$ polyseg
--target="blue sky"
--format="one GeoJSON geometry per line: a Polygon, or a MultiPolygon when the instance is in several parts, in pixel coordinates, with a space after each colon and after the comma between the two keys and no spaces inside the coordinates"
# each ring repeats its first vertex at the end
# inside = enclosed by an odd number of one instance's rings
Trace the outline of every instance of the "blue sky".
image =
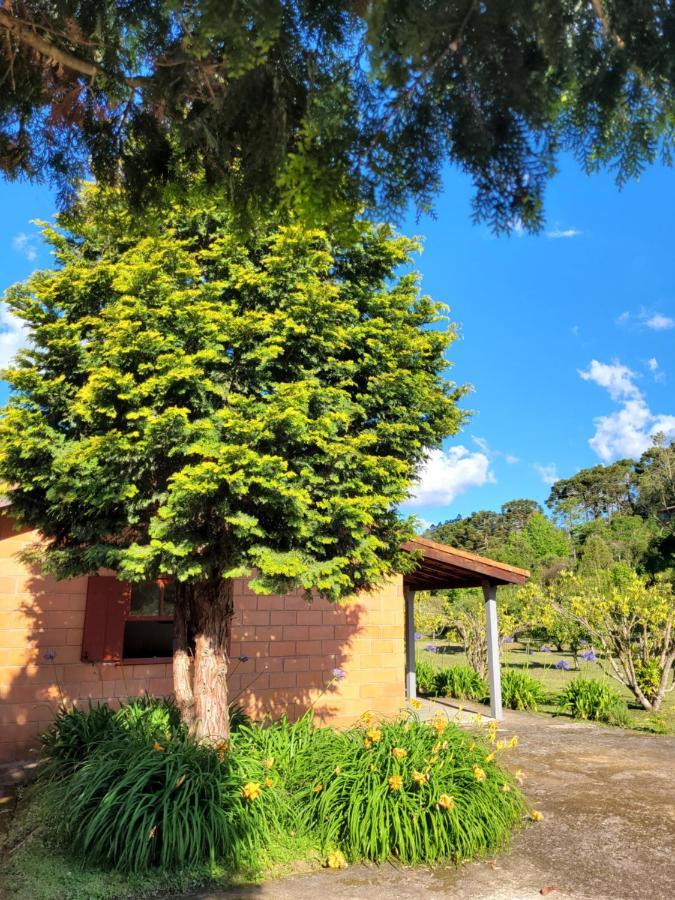
{"type": "MultiPolygon", "coordinates": [[[[405,508],[431,523],[480,509],[496,509],[505,501],[519,496],[545,500],[552,478],[568,476],[580,468],[639,453],[649,444],[650,433],[660,428],[675,438],[675,274],[672,212],[675,199],[673,171],[656,166],[619,192],[609,174],[583,176],[572,161],[564,161],[562,170],[549,187],[546,203],[548,225],[543,235],[494,238],[485,226],[471,224],[471,186],[462,175],[448,172],[435,219],[410,217],[401,230],[425,237],[425,249],[418,262],[426,292],[450,305],[452,319],[461,326],[461,338],[449,350],[454,380],[475,387],[463,405],[476,411],[461,433],[447,440],[424,472],[416,501],[405,508]]],[[[29,274],[34,268],[51,264],[31,218],[50,219],[56,205],[47,187],[0,183],[1,289],[29,274]]],[[[23,337],[17,323],[0,307],[0,360],[3,365],[23,337]]]]}

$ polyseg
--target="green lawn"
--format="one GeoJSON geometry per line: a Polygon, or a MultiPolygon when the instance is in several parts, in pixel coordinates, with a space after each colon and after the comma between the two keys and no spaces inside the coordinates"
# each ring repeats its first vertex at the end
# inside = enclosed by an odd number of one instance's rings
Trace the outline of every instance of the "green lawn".
{"type": "MultiPolygon", "coordinates": [[[[598,663],[579,662],[580,671],[575,671],[572,653],[554,651],[549,653],[532,650],[529,653],[525,645],[515,644],[502,647],[502,661],[504,666],[527,671],[541,682],[552,695],[565,687],[568,682],[578,674],[603,680],[611,684],[628,702],[632,721],[635,728],[652,732],[675,734],[675,690],[667,695],[658,714],[651,714],[638,707],[631,693],[603,672],[598,663]],[[570,671],[556,669],[555,664],[561,659],[568,660],[570,671]]],[[[438,668],[455,664],[468,664],[461,646],[442,640],[432,640],[425,637],[417,642],[417,658],[430,662],[438,668]],[[437,647],[437,652],[433,653],[424,649],[429,643],[437,647]]],[[[541,706],[540,712],[551,714],[558,712],[554,702],[541,706]]]]}

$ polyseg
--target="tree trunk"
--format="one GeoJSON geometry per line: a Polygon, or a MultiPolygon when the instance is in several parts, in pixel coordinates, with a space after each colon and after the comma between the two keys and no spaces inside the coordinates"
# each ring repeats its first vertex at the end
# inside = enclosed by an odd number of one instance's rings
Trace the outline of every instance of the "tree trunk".
{"type": "Polygon", "coordinates": [[[192,685],[192,658],[189,635],[189,628],[191,608],[192,590],[191,586],[183,583],[177,583],[174,607],[173,658],[173,685],[176,702],[180,712],[182,722],[192,729],[195,720],[194,697],[192,685]]]}
{"type": "Polygon", "coordinates": [[[192,625],[194,636],[194,670],[193,687],[196,737],[201,740],[218,741],[229,739],[229,711],[227,677],[229,665],[228,646],[233,614],[233,581],[216,578],[209,581],[193,584],[192,625]]]}

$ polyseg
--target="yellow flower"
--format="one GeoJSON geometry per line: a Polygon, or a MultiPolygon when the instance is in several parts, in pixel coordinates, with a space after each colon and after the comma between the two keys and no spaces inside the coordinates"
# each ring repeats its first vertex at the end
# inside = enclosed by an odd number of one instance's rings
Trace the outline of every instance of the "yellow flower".
{"type": "Polygon", "coordinates": [[[503,784],[501,790],[503,791],[501,792],[507,793],[511,791],[511,789],[510,785],[506,784],[503,784]]]}
{"type": "Polygon", "coordinates": [[[495,720],[491,720],[488,725],[488,731],[491,731],[496,732],[498,728],[497,722],[495,720]]]}
{"type": "Polygon", "coordinates": [[[406,749],[398,747],[394,747],[391,752],[395,759],[400,760],[405,758],[408,756],[408,752],[406,749]]]}
{"type": "Polygon", "coordinates": [[[337,850],[331,852],[328,856],[326,864],[328,868],[335,869],[342,869],[347,868],[347,862],[342,852],[337,850]]]}
{"type": "Polygon", "coordinates": [[[269,777],[265,779],[264,784],[265,787],[270,788],[274,785],[274,781],[273,779],[269,777]]]}
{"type": "Polygon", "coordinates": [[[162,744],[157,741],[155,741],[153,745],[153,749],[156,751],[161,752],[165,752],[165,748],[162,744]]]}
{"type": "Polygon", "coordinates": [[[379,743],[382,737],[382,731],[378,728],[370,728],[366,733],[367,738],[374,744],[379,743]]]}
{"type": "Polygon", "coordinates": [[[521,769],[516,769],[514,776],[515,780],[520,784],[522,784],[524,779],[525,779],[525,776],[521,769]]]}
{"type": "Polygon", "coordinates": [[[361,720],[365,723],[369,723],[371,722],[373,718],[373,714],[371,712],[367,711],[360,716],[361,720]]]}
{"type": "Polygon", "coordinates": [[[482,714],[478,713],[474,715],[473,719],[476,723],[481,724],[483,720],[482,714]]]}
{"type": "Polygon", "coordinates": [[[438,754],[441,748],[441,744],[440,742],[436,742],[433,746],[431,750],[432,754],[438,754]]]}
{"type": "Polygon", "coordinates": [[[428,775],[424,773],[417,770],[413,770],[412,775],[412,779],[416,784],[421,785],[425,783],[428,779],[428,775]]]}
{"type": "Polygon", "coordinates": [[[472,767],[473,774],[477,781],[482,782],[486,779],[486,773],[481,767],[476,764],[475,763],[472,767]]]}
{"type": "Polygon", "coordinates": [[[322,784],[318,784],[313,787],[313,792],[318,795],[323,790],[323,786],[322,784]]]}
{"type": "Polygon", "coordinates": [[[403,784],[403,778],[399,775],[393,775],[388,778],[388,783],[390,791],[401,791],[403,784]]]}
{"type": "Polygon", "coordinates": [[[509,742],[509,747],[513,748],[517,747],[519,741],[518,736],[514,735],[515,736],[512,736],[509,742]]]}
{"type": "Polygon", "coordinates": [[[447,720],[443,717],[437,717],[430,723],[435,732],[439,735],[443,733],[446,729],[447,725],[447,720]]]}
{"type": "Polygon", "coordinates": [[[452,810],[455,806],[455,802],[453,798],[446,793],[440,795],[437,806],[448,811],[452,810]]]}
{"type": "Polygon", "coordinates": [[[245,799],[249,801],[253,801],[257,799],[261,792],[261,787],[259,783],[253,782],[248,782],[242,789],[242,794],[245,799]]]}
{"type": "Polygon", "coordinates": [[[488,763],[493,762],[495,758],[496,754],[494,751],[493,751],[486,756],[485,761],[488,763]]]}
{"type": "Polygon", "coordinates": [[[273,757],[268,757],[263,760],[263,768],[267,770],[271,769],[274,765],[274,761],[275,761],[273,757]]]}
{"type": "Polygon", "coordinates": [[[409,701],[409,705],[415,710],[419,710],[421,709],[423,705],[422,701],[416,698],[413,698],[409,701]]]}
{"type": "Polygon", "coordinates": [[[334,771],[335,771],[335,774],[338,775],[341,773],[342,769],[340,766],[337,766],[334,771]]]}
{"type": "Polygon", "coordinates": [[[508,742],[504,740],[498,740],[496,744],[496,751],[500,751],[504,749],[508,746],[508,742]]]}
{"type": "Polygon", "coordinates": [[[372,742],[369,738],[365,738],[364,743],[365,750],[366,749],[370,749],[372,746],[372,742]]]}
{"type": "Polygon", "coordinates": [[[540,811],[536,810],[532,810],[531,815],[531,819],[534,821],[542,821],[544,818],[544,816],[540,811]]]}
{"type": "Polygon", "coordinates": [[[432,755],[429,761],[430,765],[434,765],[438,760],[438,756],[436,755],[432,755]]]}

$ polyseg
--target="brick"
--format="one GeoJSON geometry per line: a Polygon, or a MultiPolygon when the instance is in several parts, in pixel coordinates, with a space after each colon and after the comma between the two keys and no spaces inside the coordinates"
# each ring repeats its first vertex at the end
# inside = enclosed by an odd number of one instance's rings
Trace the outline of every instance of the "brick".
{"type": "MultiPolygon", "coordinates": [[[[310,637],[310,630],[308,626],[287,625],[282,628],[282,640],[307,641],[310,637]]],[[[315,633],[320,629],[314,628],[313,627],[311,636],[316,639],[320,636],[315,633]]]]}
{"type": "Polygon", "coordinates": [[[288,657],[284,659],[284,672],[299,671],[307,671],[310,667],[310,663],[308,657],[288,657]]]}
{"type": "Polygon", "coordinates": [[[271,611],[270,616],[270,624],[274,626],[280,625],[283,626],[290,626],[296,624],[296,612],[285,609],[278,611],[271,611]]]}

